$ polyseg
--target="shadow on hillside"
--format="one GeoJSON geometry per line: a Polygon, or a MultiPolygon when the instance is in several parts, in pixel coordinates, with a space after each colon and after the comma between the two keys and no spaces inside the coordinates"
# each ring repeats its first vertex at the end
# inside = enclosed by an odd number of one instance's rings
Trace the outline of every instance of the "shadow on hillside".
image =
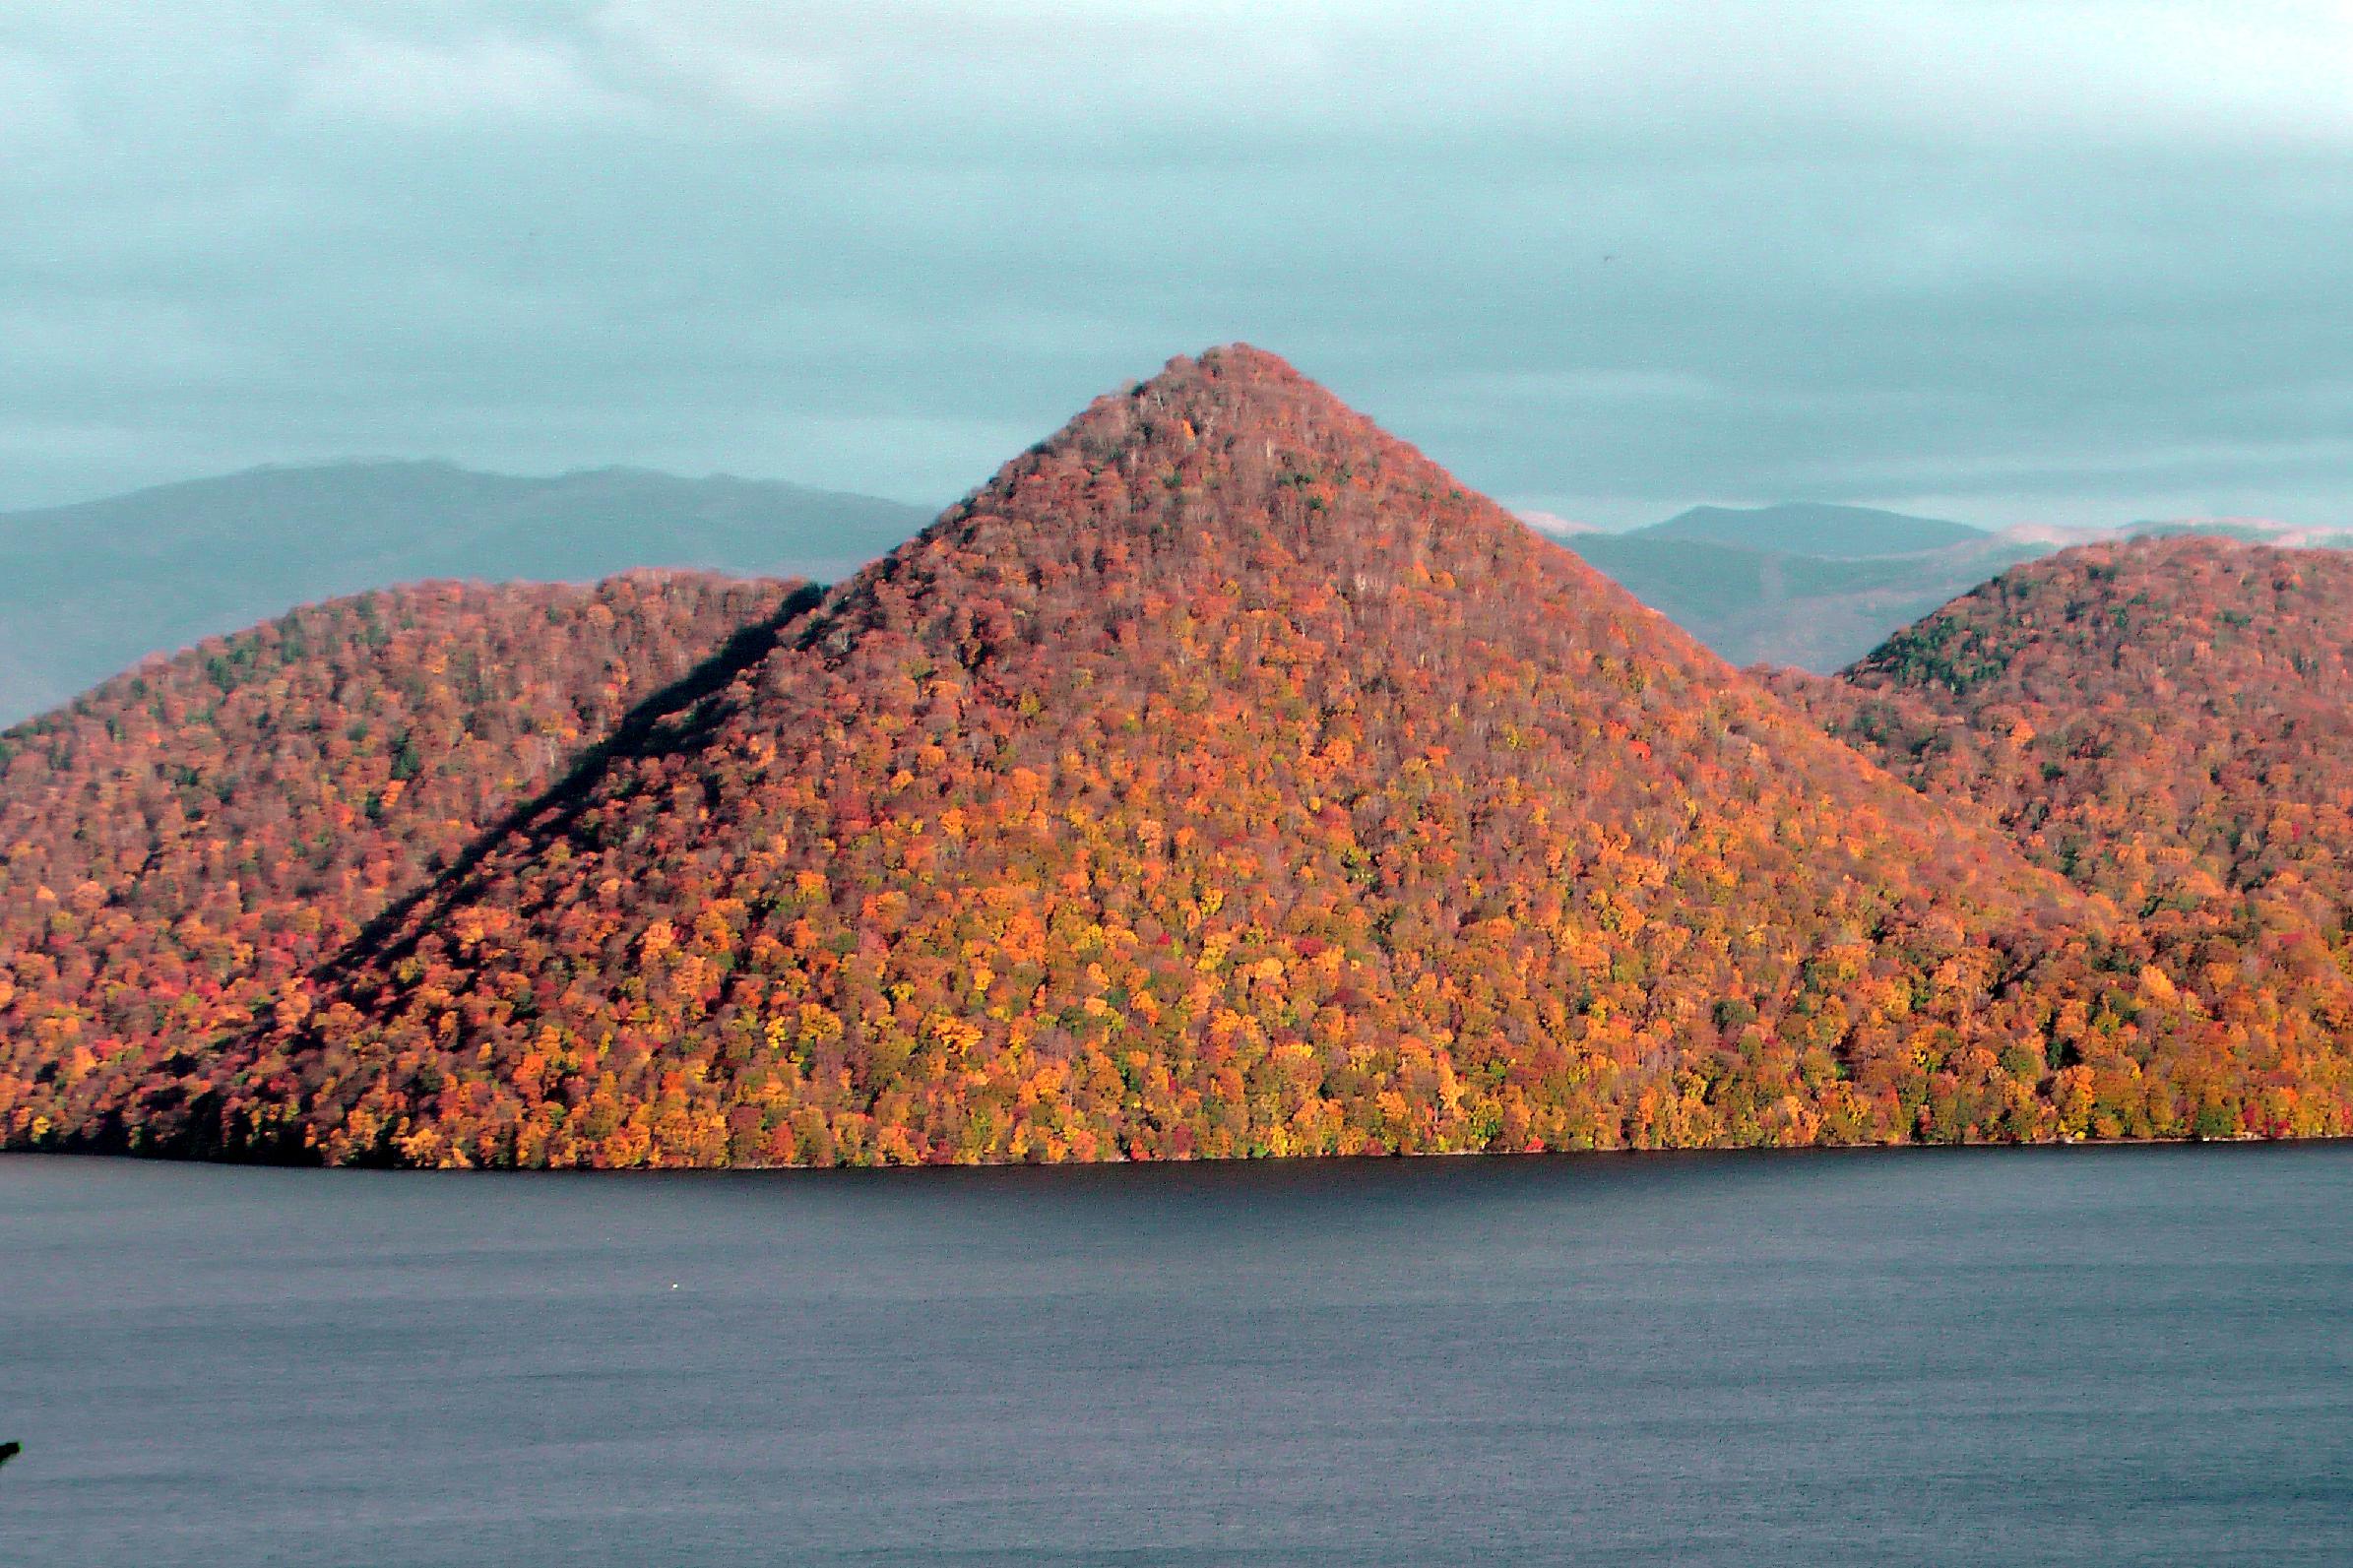
{"type": "MultiPolygon", "coordinates": [[[[804,585],[794,592],[773,614],[735,631],[714,655],[630,709],[605,738],[583,751],[561,778],[477,835],[456,859],[388,906],[341,949],[309,972],[327,994],[363,1006],[387,966],[413,952],[426,932],[481,893],[483,864],[504,850],[535,857],[571,831],[616,764],[689,749],[703,743],[728,714],[719,696],[790,639],[795,648],[809,648],[830,622],[812,614],[829,596],[822,585],[804,585]]],[[[233,1093],[228,1086],[279,1047],[297,1057],[318,1041],[303,1032],[288,1038],[264,1015],[234,1035],[175,1050],[125,1101],[99,1110],[64,1148],[87,1153],[307,1164],[319,1160],[298,1120],[235,1105],[259,1086],[267,1102],[277,1092],[257,1082],[233,1093]]],[[[395,1163],[382,1150],[358,1163],[395,1163]]],[[[263,1080],[286,1071],[283,1061],[259,1074],[263,1080]]],[[[279,1112],[297,1108],[280,1099],[279,1112]]]]}
{"type": "Polygon", "coordinates": [[[711,701],[784,643],[786,632],[825,601],[826,588],[808,584],[792,594],[774,615],[737,630],[714,656],[631,709],[604,739],[587,749],[561,779],[482,831],[451,864],[387,907],[316,972],[334,991],[348,995],[368,972],[410,955],[429,928],[480,894],[477,874],[492,854],[509,847],[534,857],[570,832],[604,779],[622,761],[658,757],[693,748],[705,741],[724,717],[724,705],[711,701]]]}

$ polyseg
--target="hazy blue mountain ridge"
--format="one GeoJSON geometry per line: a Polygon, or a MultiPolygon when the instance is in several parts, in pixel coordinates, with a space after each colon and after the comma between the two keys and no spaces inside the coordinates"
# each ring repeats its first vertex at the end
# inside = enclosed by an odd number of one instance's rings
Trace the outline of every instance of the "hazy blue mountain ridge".
{"type": "Polygon", "coordinates": [[[1863,656],[1889,635],[2011,565],[2058,547],[1979,533],[1975,541],[1930,551],[1852,558],[1787,553],[1687,537],[1664,536],[1645,529],[1624,534],[1592,533],[1559,542],[1735,664],[1777,663],[1827,673],[1863,656]]]}
{"type": "Polygon", "coordinates": [[[1983,542],[1990,537],[1986,531],[1959,523],[1863,507],[1812,502],[1791,502],[1756,508],[1693,507],[1663,522],[1633,531],[1625,536],[1664,540],[1685,540],[1820,557],[1857,558],[1913,553],[1983,542]]]}
{"type": "Polygon", "coordinates": [[[700,567],[746,575],[800,575],[824,582],[846,576],[922,529],[930,509],[860,495],[729,476],[694,478],[617,467],[541,478],[496,474],[432,461],[374,461],[265,469],[150,488],[104,500],[0,515],[0,724],[72,698],[142,658],[246,626],[308,600],[423,578],[588,580],[636,567],[700,567]]]}

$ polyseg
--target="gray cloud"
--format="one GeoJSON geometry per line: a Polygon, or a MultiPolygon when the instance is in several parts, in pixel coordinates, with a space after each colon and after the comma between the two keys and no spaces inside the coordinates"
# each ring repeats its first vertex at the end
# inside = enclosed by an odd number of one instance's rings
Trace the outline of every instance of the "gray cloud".
{"type": "Polygon", "coordinates": [[[1859,499],[1999,522],[2211,511],[2343,522],[2353,462],[2353,326],[2339,278],[2353,223],[2353,17],[2336,5],[2142,3],[1472,6],[1164,4],[345,4],[209,0],[140,9],[18,1],[0,28],[0,505],[26,505],[271,460],[415,452],[527,470],[619,462],[771,474],[928,501],[954,496],[1100,390],[1210,343],[1242,337],[1280,350],[1486,489],[1570,516],[1636,522],[1691,500],[1859,499]]]}

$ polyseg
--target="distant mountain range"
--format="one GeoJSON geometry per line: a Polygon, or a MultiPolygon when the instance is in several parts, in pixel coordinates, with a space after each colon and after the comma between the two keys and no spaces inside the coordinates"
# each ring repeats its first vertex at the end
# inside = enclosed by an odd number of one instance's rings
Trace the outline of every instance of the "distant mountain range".
{"type": "Polygon", "coordinates": [[[424,578],[590,581],[635,566],[699,567],[743,574],[840,579],[911,535],[931,517],[926,508],[770,480],[688,478],[622,467],[539,478],[481,472],[439,462],[357,462],[309,467],[266,468],[73,505],[0,515],[0,724],[64,700],[151,652],[166,653],[315,599],[424,578]]]}
{"type": "Polygon", "coordinates": [[[1585,533],[1562,538],[1565,545],[1734,663],[1785,664],[1819,672],[1834,669],[1872,650],[1883,637],[2009,565],[2057,546],[1992,533],[1962,524],[1866,508],[1810,502],[1749,509],[1698,507],[1655,525],[1621,533],[1585,533]]]}
{"type": "Polygon", "coordinates": [[[1793,502],[1749,509],[1701,506],[1622,536],[1649,540],[1687,540],[1789,554],[1844,559],[1909,554],[1985,543],[1987,532],[1958,523],[1862,507],[1807,502],[1793,502]]]}

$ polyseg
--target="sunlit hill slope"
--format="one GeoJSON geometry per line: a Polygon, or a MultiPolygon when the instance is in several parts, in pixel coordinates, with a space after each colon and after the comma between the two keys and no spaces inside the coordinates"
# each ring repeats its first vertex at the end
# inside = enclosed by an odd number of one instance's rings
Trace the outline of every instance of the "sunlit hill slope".
{"type": "MultiPolygon", "coordinates": [[[[146,899],[152,927],[191,889],[150,881],[134,852],[83,877],[74,843],[48,846],[47,903],[9,926],[11,1076],[0,1087],[10,1141],[344,1161],[622,1165],[1112,1159],[2081,1136],[2272,1129],[2277,1093],[2294,1096],[2298,1131],[2345,1126],[2343,1057],[2326,1019],[2281,1007],[2275,955],[2250,948],[2226,976],[2157,944],[2133,912],[2021,854],[1991,815],[1909,788],[1269,354],[1234,346],[1102,399],[907,544],[822,597],[749,589],[732,635],[694,619],[708,661],[649,708],[580,715],[585,747],[451,818],[452,837],[369,882],[358,930],[268,967],[244,1011],[155,1021],[138,940],[94,946],[84,933],[146,899]]],[[[10,800],[78,789],[98,835],[136,843],[155,812],[123,817],[93,751],[58,746],[3,781],[10,800]]],[[[167,711],[150,741],[168,770],[205,724],[167,711]]],[[[496,758],[418,754],[463,782],[496,758]]],[[[220,763],[198,745],[183,787],[202,795],[220,763]]]]}

